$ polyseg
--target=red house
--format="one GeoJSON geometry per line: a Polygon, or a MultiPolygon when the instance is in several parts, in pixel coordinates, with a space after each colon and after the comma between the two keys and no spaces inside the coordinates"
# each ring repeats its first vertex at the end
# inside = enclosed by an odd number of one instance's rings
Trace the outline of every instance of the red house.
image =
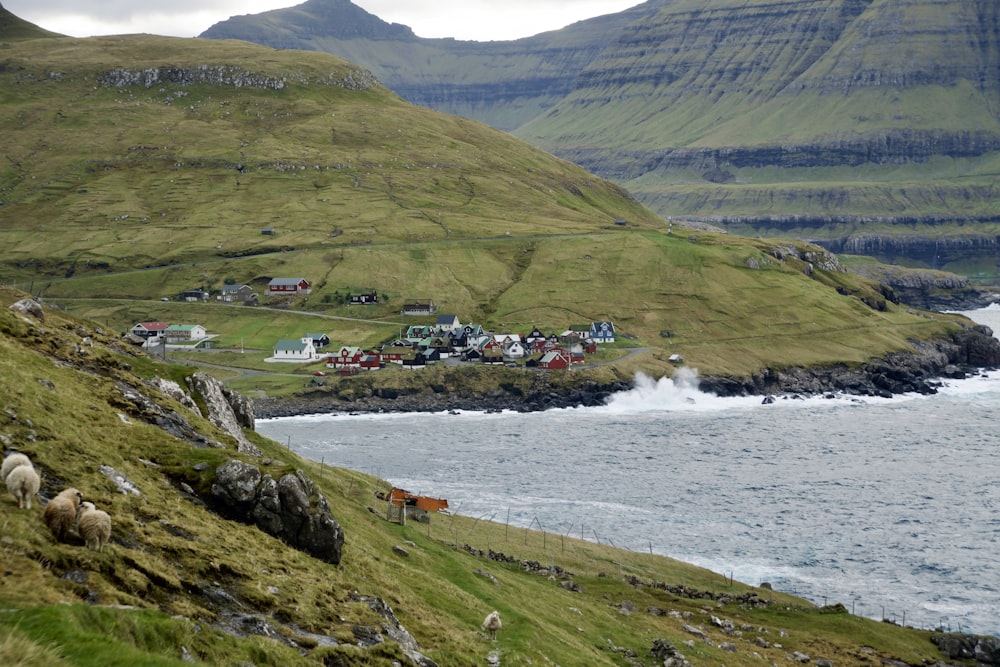
{"type": "Polygon", "coordinates": [[[561,350],[554,350],[547,353],[538,361],[538,368],[553,370],[560,370],[567,369],[570,363],[569,359],[563,354],[561,350]]]}
{"type": "Polygon", "coordinates": [[[361,348],[353,346],[344,346],[340,348],[339,352],[329,357],[327,362],[327,366],[336,368],[353,367],[360,367],[361,361],[365,354],[361,348]]]}
{"type": "Polygon", "coordinates": [[[268,284],[265,294],[269,296],[293,295],[300,294],[307,294],[311,293],[311,285],[305,278],[273,278],[268,284]]]}

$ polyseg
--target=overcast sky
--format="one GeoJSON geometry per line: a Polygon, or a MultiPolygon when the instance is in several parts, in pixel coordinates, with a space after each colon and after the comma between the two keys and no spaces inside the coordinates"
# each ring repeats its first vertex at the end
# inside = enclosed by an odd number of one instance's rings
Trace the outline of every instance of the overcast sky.
{"type": "MultiPolygon", "coordinates": [[[[420,37],[449,37],[480,41],[514,39],[560,28],[585,18],[617,12],[639,4],[641,0],[353,0],[355,4],[384,20],[409,26],[420,37]]],[[[154,9],[151,0],[0,0],[3,7],[18,16],[48,30],[77,37],[112,34],[141,33],[187,37],[196,36],[214,24],[235,15],[252,14],[302,4],[303,0],[161,0],[154,9]]]]}

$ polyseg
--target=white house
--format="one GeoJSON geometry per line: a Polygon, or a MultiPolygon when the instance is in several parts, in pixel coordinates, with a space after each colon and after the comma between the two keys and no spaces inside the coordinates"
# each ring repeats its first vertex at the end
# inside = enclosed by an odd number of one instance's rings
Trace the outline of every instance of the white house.
{"type": "Polygon", "coordinates": [[[519,340],[511,340],[503,345],[503,356],[505,360],[521,359],[526,356],[526,349],[524,344],[519,340]]]}
{"type": "Polygon", "coordinates": [[[206,330],[202,325],[178,324],[168,326],[165,330],[165,336],[168,342],[200,341],[206,338],[207,334],[206,330]]]}
{"type": "Polygon", "coordinates": [[[318,359],[315,347],[311,338],[306,337],[297,340],[283,339],[276,342],[273,349],[273,360],[284,362],[308,362],[318,359]]]}

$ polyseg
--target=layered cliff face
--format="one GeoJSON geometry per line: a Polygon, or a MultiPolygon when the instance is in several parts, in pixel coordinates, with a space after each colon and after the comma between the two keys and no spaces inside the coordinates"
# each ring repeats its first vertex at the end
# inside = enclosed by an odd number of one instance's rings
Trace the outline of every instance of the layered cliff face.
{"type": "Polygon", "coordinates": [[[200,37],[219,39],[240,39],[274,47],[324,51],[363,65],[372,71],[384,84],[412,103],[482,121],[504,130],[512,130],[551,107],[575,89],[577,76],[601,51],[607,40],[627,25],[655,11],[655,2],[647,2],[627,11],[580,22],[561,30],[515,41],[480,42],[416,37],[408,27],[385,22],[346,0],[310,0],[298,6],[257,15],[233,17],[206,30],[200,37]]]}
{"type": "MultiPolygon", "coordinates": [[[[282,18],[263,36],[222,23],[204,36],[240,36],[273,45],[327,50],[371,68],[385,84],[411,101],[493,124],[627,187],[637,198],[663,216],[711,222],[741,233],[792,235],[846,247],[860,234],[886,239],[916,234],[936,242],[973,233],[993,238],[1000,234],[1000,215],[993,175],[1000,166],[1000,5],[993,1],[897,0],[651,0],[630,10],[514,42],[477,43],[398,36],[387,23],[377,34],[324,25],[336,15],[342,23],[356,14],[348,0],[311,0],[300,7],[261,15],[282,18]]],[[[996,262],[995,244],[981,243],[956,261],[996,262]]]]}

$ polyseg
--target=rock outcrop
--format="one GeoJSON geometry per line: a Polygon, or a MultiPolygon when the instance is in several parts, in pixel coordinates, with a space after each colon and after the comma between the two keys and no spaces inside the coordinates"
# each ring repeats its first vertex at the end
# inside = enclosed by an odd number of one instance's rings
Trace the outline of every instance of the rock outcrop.
{"type": "Polygon", "coordinates": [[[890,397],[895,394],[912,393],[932,394],[937,392],[940,377],[963,377],[981,368],[996,368],[1000,363],[1000,343],[987,326],[975,325],[961,330],[946,340],[912,341],[915,352],[895,353],[855,368],[844,365],[822,368],[809,368],[765,369],[746,378],[719,376],[701,378],[699,386],[701,390],[721,396],[733,396],[782,394],[820,394],[838,391],[853,395],[890,397]]]}
{"type": "Polygon", "coordinates": [[[253,429],[254,412],[252,404],[244,396],[226,389],[216,378],[204,373],[195,373],[187,378],[192,390],[202,397],[207,408],[206,418],[236,440],[238,452],[261,456],[259,448],[248,440],[243,432],[244,427],[253,429]]]}
{"type": "Polygon", "coordinates": [[[237,460],[230,460],[216,469],[216,479],[211,488],[209,502],[230,518],[256,525],[262,530],[301,550],[329,563],[339,564],[345,537],[342,528],[332,515],[326,497],[316,491],[312,481],[300,470],[275,480],[271,475],[262,473],[259,467],[237,460]]]}

